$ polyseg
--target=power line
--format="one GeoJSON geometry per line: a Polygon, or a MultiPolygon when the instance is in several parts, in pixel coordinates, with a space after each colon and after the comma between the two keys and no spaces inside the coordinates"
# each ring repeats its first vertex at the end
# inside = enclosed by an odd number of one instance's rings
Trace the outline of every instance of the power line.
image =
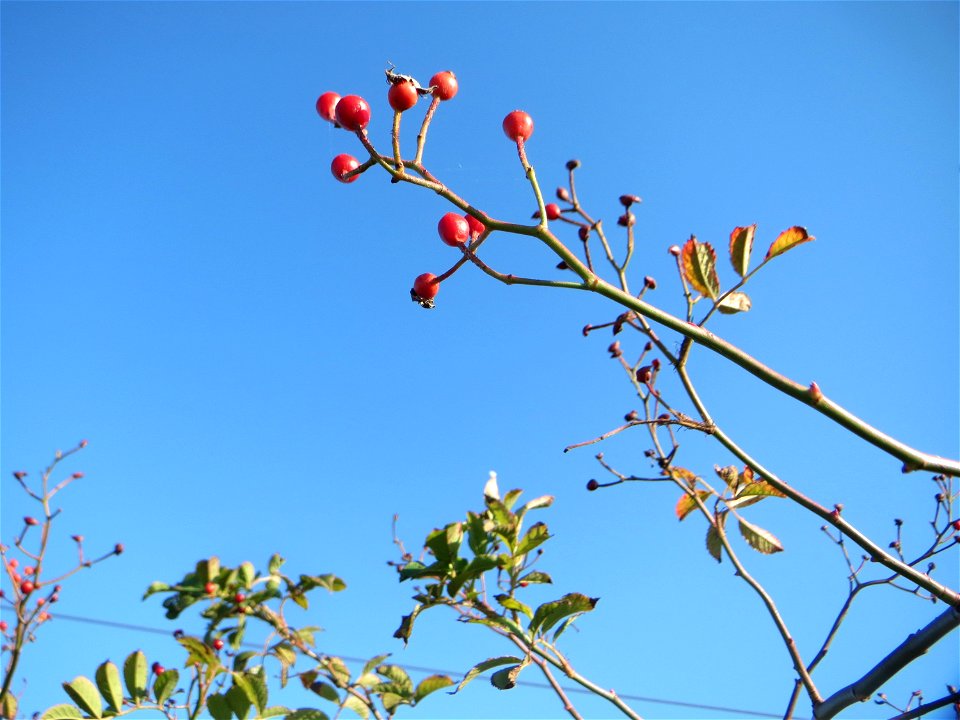
{"type": "MultiPolygon", "coordinates": [[[[618,693],[619,698],[626,700],[726,713],[742,716],[770,718],[782,718],[780,714],[688,702],[630,694],[618,693]]],[[[76,622],[146,633],[170,636],[170,631],[157,628],[86,617],[56,613],[55,618],[76,622]]],[[[459,671],[406,664],[403,667],[419,672],[457,676],[459,671]]],[[[517,685],[532,688],[553,690],[549,684],[532,681],[518,680],[517,685]]],[[[593,694],[590,690],[577,686],[563,688],[565,693],[593,694]]],[[[337,655],[342,659],[352,662],[366,662],[367,658],[361,658],[344,655],[337,655]]],[[[256,648],[260,646],[252,643],[244,643],[245,647],[256,648]]]]}

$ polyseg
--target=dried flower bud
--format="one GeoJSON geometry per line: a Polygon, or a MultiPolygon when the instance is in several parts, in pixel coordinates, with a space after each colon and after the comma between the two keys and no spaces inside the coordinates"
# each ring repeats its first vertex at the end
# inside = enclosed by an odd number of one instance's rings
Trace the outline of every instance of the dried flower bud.
{"type": "Polygon", "coordinates": [[[595,479],[590,479],[586,486],[587,490],[591,492],[597,490],[599,486],[599,482],[595,479]]]}
{"type": "Polygon", "coordinates": [[[592,329],[592,325],[588,324],[583,327],[582,332],[583,336],[586,337],[592,329]]]}
{"type": "Polygon", "coordinates": [[[609,345],[607,349],[611,356],[611,358],[619,358],[622,354],[620,346],[619,341],[615,341],[609,345]]]}
{"type": "Polygon", "coordinates": [[[15,471],[14,470],[13,475],[17,480],[21,480],[28,475],[27,474],[27,473],[23,471],[15,471]]]}
{"type": "Polygon", "coordinates": [[[644,451],[644,456],[649,458],[653,458],[656,454],[655,450],[651,449],[648,449],[644,451]]]}
{"type": "Polygon", "coordinates": [[[639,420],[639,415],[636,410],[632,410],[623,417],[626,422],[635,422],[639,420]]]}
{"type": "Polygon", "coordinates": [[[669,422],[671,420],[671,416],[667,413],[663,413],[657,417],[657,421],[661,423],[661,424],[669,422]]]}
{"type": "Polygon", "coordinates": [[[556,269],[561,270],[567,270],[570,268],[569,267],[565,261],[561,261],[557,264],[556,269]]]}
{"type": "Polygon", "coordinates": [[[84,539],[84,537],[83,536],[78,534],[79,535],[75,535],[71,536],[74,541],[78,543],[82,543],[84,539]]]}
{"type": "Polygon", "coordinates": [[[558,187],[556,191],[556,197],[560,200],[566,202],[570,202],[571,200],[569,193],[566,188],[562,187],[558,187]]]}
{"type": "Polygon", "coordinates": [[[571,171],[577,169],[580,165],[579,160],[573,159],[566,162],[566,168],[571,171]]]}
{"type": "Polygon", "coordinates": [[[625,227],[632,227],[635,223],[635,217],[632,213],[628,212],[618,217],[618,225],[625,227]]]}
{"type": "Polygon", "coordinates": [[[644,348],[644,352],[649,352],[652,348],[653,347],[652,342],[648,341],[645,345],[644,348]]]}
{"type": "Polygon", "coordinates": [[[637,381],[644,384],[649,383],[652,377],[652,371],[650,366],[643,366],[636,371],[636,377],[637,381]]]}
{"type": "Polygon", "coordinates": [[[894,518],[894,522],[897,527],[901,527],[903,524],[903,520],[899,518],[894,518]]]}
{"type": "Polygon", "coordinates": [[[652,290],[656,289],[657,285],[656,281],[653,277],[649,276],[645,276],[644,281],[644,286],[652,290]]]}
{"type": "Polygon", "coordinates": [[[76,472],[72,474],[72,478],[75,479],[80,479],[84,477],[84,473],[82,472],[76,472]]]}
{"type": "Polygon", "coordinates": [[[669,254],[675,257],[679,257],[681,253],[681,248],[677,245],[672,245],[668,250],[669,254]]]}
{"type": "Polygon", "coordinates": [[[119,543],[117,543],[114,548],[114,554],[119,555],[123,553],[125,549],[123,544],[119,543]]]}
{"type": "Polygon", "coordinates": [[[581,226],[578,231],[578,235],[581,241],[586,242],[589,238],[590,231],[589,227],[585,226],[581,226]]]}
{"type": "Polygon", "coordinates": [[[80,441],[79,446],[81,448],[86,448],[88,444],[88,440],[84,439],[80,441]]]}
{"type": "Polygon", "coordinates": [[[30,526],[35,526],[39,524],[39,521],[35,518],[30,516],[26,516],[23,520],[25,525],[30,526]]]}
{"type": "Polygon", "coordinates": [[[655,371],[659,371],[659,370],[661,366],[661,362],[658,358],[654,358],[651,362],[651,366],[655,371]]]}
{"type": "Polygon", "coordinates": [[[625,207],[629,208],[632,204],[637,203],[641,203],[642,199],[636,195],[621,195],[619,199],[620,203],[625,207]]]}

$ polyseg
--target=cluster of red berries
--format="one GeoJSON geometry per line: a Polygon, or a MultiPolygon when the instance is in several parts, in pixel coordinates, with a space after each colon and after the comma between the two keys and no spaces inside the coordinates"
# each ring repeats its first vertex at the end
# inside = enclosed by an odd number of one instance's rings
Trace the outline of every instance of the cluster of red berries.
{"type": "MultiPolygon", "coordinates": [[[[435,102],[451,100],[457,93],[459,88],[455,74],[451,71],[438,72],[432,76],[428,87],[423,89],[413,77],[394,73],[392,68],[386,71],[387,81],[390,86],[387,95],[388,102],[395,113],[404,113],[415,105],[421,95],[432,95],[435,102]]],[[[316,110],[320,117],[338,127],[358,133],[364,132],[371,120],[371,109],[365,99],[357,95],[340,96],[337,92],[328,91],[320,95],[316,102],[316,110]]],[[[451,246],[461,246],[483,233],[485,229],[482,223],[470,215],[461,216],[454,213],[447,213],[439,220],[438,229],[442,241],[451,246]]],[[[505,117],[502,124],[504,133],[519,146],[533,135],[534,124],[530,115],[522,110],[514,110],[505,117]]],[[[439,291],[440,282],[433,273],[422,273],[414,281],[410,296],[424,308],[434,308],[433,300],[439,291]]],[[[331,172],[339,182],[353,183],[360,175],[361,162],[354,156],[344,153],[336,156],[331,163],[331,172]]],[[[554,202],[545,207],[547,218],[552,221],[561,217],[561,209],[554,202]]]]}

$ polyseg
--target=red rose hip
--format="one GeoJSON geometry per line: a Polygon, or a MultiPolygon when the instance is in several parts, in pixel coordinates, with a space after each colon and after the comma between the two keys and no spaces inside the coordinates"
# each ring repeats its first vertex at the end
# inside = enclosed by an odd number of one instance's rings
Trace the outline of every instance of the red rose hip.
{"type": "Polygon", "coordinates": [[[416,89],[412,82],[406,80],[395,84],[391,84],[388,94],[388,102],[393,109],[398,112],[403,112],[413,107],[416,103],[418,99],[418,94],[416,89]]]}
{"type": "Polygon", "coordinates": [[[344,183],[351,183],[357,179],[360,175],[354,175],[350,177],[344,177],[349,173],[359,167],[360,163],[356,158],[348,154],[340,154],[334,158],[331,164],[331,171],[336,179],[344,183]]]}
{"type": "Polygon", "coordinates": [[[371,113],[369,105],[362,97],[355,95],[349,95],[341,98],[336,105],[335,112],[336,121],[347,130],[358,131],[366,128],[370,121],[371,113]]]}
{"type": "Polygon", "coordinates": [[[316,100],[316,109],[321,118],[330,122],[336,124],[336,119],[335,108],[342,96],[334,92],[325,92],[316,100]]]}
{"type": "Polygon", "coordinates": [[[450,246],[456,246],[464,244],[470,237],[470,226],[466,218],[453,212],[444,215],[440,220],[438,224],[438,232],[443,242],[450,246]]]}
{"type": "Polygon", "coordinates": [[[413,290],[416,295],[425,300],[432,300],[438,293],[440,284],[434,281],[436,276],[431,273],[424,273],[416,277],[413,284],[413,290]]]}
{"type": "Polygon", "coordinates": [[[437,72],[431,79],[429,85],[434,87],[433,94],[442,101],[450,100],[458,93],[458,82],[455,75],[452,71],[437,72]]]}
{"type": "Polygon", "coordinates": [[[515,141],[526,140],[530,138],[534,129],[534,124],[530,115],[523,111],[519,110],[515,110],[507,115],[503,121],[503,129],[508,138],[515,141]]]}
{"type": "Polygon", "coordinates": [[[475,237],[481,235],[486,229],[483,223],[472,216],[468,214],[464,216],[469,226],[471,236],[475,237]]]}
{"type": "Polygon", "coordinates": [[[545,206],[545,210],[548,220],[556,220],[560,218],[561,214],[560,206],[554,203],[550,203],[545,206]]]}

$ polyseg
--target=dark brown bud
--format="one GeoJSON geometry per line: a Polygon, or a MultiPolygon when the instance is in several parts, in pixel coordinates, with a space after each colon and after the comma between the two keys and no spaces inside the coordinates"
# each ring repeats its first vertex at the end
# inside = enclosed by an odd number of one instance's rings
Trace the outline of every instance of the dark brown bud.
{"type": "Polygon", "coordinates": [[[651,362],[651,366],[655,371],[659,371],[661,364],[661,360],[660,362],[659,358],[654,358],[651,362]]]}
{"type": "Polygon", "coordinates": [[[592,329],[592,325],[588,324],[583,327],[582,332],[583,336],[586,337],[592,329]]]}
{"type": "Polygon", "coordinates": [[[622,215],[618,218],[618,225],[625,227],[632,227],[635,223],[635,216],[629,212],[622,215]]]}
{"type": "Polygon", "coordinates": [[[599,486],[599,482],[595,479],[590,479],[586,486],[587,490],[591,492],[597,490],[599,486]]]}
{"type": "Polygon", "coordinates": [[[124,551],[124,545],[120,543],[117,543],[114,548],[114,554],[119,555],[121,555],[124,551]]]}
{"type": "Polygon", "coordinates": [[[556,191],[556,195],[557,199],[566,202],[570,202],[570,197],[569,193],[566,188],[562,187],[558,187],[556,191]]]}
{"type": "Polygon", "coordinates": [[[657,417],[657,421],[661,423],[661,424],[669,422],[671,420],[671,416],[667,413],[663,413],[657,417]]]}
{"type": "Polygon", "coordinates": [[[652,342],[647,342],[644,347],[644,352],[649,352],[652,348],[653,347],[652,342]]]}
{"type": "Polygon", "coordinates": [[[649,383],[652,377],[652,371],[650,366],[643,366],[636,371],[636,377],[637,381],[644,384],[649,383]]]}
{"type": "Polygon", "coordinates": [[[611,358],[619,358],[622,354],[620,346],[619,341],[616,341],[609,345],[607,349],[611,356],[611,358]]]}
{"type": "Polygon", "coordinates": [[[652,290],[656,289],[657,285],[656,281],[653,277],[649,276],[645,276],[644,281],[644,286],[652,290]]]}
{"type": "Polygon", "coordinates": [[[621,195],[619,199],[620,203],[625,207],[629,208],[632,204],[637,203],[641,203],[642,199],[636,195],[621,195]]]}
{"type": "Polygon", "coordinates": [[[14,477],[18,480],[22,480],[23,478],[27,476],[27,473],[23,471],[14,471],[13,473],[14,477]]]}
{"type": "Polygon", "coordinates": [[[571,171],[577,169],[580,165],[580,161],[575,159],[571,159],[566,164],[566,168],[571,171]]]}
{"type": "Polygon", "coordinates": [[[567,270],[570,268],[569,267],[565,261],[561,261],[557,264],[556,269],[561,270],[567,270]]]}
{"type": "Polygon", "coordinates": [[[639,420],[639,415],[636,410],[632,410],[624,416],[625,422],[635,422],[639,420]]]}
{"type": "Polygon", "coordinates": [[[903,520],[899,518],[894,518],[894,522],[897,527],[901,527],[903,524],[903,520]]]}
{"type": "Polygon", "coordinates": [[[581,241],[586,242],[589,238],[590,231],[589,227],[581,226],[578,231],[578,235],[581,241]]]}

